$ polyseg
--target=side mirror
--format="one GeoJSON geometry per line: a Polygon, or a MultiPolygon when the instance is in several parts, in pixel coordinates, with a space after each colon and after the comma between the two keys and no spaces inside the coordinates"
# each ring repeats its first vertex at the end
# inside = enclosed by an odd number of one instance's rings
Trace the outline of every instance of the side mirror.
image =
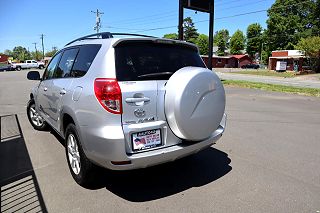
{"type": "Polygon", "coordinates": [[[37,71],[29,71],[27,75],[27,79],[30,80],[41,80],[40,75],[41,74],[37,71]]]}

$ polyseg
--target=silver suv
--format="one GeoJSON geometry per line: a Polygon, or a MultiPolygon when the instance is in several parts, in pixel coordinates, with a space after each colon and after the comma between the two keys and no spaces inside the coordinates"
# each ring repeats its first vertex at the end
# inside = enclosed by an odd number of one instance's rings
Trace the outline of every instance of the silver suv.
{"type": "Polygon", "coordinates": [[[65,141],[66,157],[72,176],[79,185],[86,186],[92,181],[93,171],[96,165],[113,170],[127,170],[147,167],[175,160],[197,152],[210,146],[222,136],[226,125],[225,104],[225,92],[220,80],[215,73],[207,69],[199,54],[196,46],[186,42],[152,37],[140,35],[112,33],[105,32],[82,37],[69,43],[53,57],[41,78],[38,71],[30,71],[27,77],[31,80],[40,80],[39,84],[32,90],[27,108],[27,114],[30,122],[35,129],[44,130],[49,124],[65,141]],[[114,36],[123,36],[118,39],[114,36]]]}

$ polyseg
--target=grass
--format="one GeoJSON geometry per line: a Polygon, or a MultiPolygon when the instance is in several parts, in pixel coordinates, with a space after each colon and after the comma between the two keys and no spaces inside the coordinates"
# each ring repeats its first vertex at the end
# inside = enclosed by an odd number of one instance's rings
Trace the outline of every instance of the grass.
{"type": "Polygon", "coordinates": [[[288,78],[292,78],[296,76],[297,75],[293,72],[278,72],[267,70],[268,71],[260,70],[242,70],[244,71],[239,71],[233,72],[231,73],[240,74],[248,74],[262,76],[272,76],[288,78]]]}
{"type": "Polygon", "coordinates": [[[252,82],[237,80],[222,80],[223,84],[226,85],[241,87],[248,88],[265,90],[270,91],[281,92],[295,94],[304,95],[309,96],[320,97],[320,89],[310,88],[305,88],[289,86],[271,84],[263,83],[252,82]]]}

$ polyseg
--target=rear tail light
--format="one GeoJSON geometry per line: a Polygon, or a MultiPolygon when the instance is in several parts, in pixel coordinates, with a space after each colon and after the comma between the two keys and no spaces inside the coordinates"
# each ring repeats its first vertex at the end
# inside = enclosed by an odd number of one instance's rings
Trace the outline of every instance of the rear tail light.
{"type": "Polygon", "coordinates": [[[94,89],[95,95],[101,105],[108,111],[115,114],[122,114],[122,96],[120,87],[116,79],[102,78],[96,78],[94,84],[94,89]]]}

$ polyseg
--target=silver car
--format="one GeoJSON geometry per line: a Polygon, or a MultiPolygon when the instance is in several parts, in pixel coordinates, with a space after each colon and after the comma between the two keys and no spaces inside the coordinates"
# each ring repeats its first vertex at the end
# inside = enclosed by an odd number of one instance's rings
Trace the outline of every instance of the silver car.
{"type": "Polygon", "coordinates": [[[72,175],[76,182],[83,186],[89,186],[94,179],[93,170],[98,166],[114,170],[127,170],[147,167],[175,160],[197,152],[210,146],[222,136],[226,125],[225,104],[225,92],[220,80],[215,73],[207,69],[198,52],[198,48],[194,45],[186,42],[139,35],[115,34],[105,32],[87,36],[74,40],[68,44],[53,57],[42,76],[36,71],[29,71],[28,80],[39,80],[39,84],[32,90],[27,108],[27,115],[32,126],[38,130],[43,130],[50,126],[65,140],[65,146],[67,161],[72,175]],[[123,37],[114,38],[119,35],[123,37]]]}

